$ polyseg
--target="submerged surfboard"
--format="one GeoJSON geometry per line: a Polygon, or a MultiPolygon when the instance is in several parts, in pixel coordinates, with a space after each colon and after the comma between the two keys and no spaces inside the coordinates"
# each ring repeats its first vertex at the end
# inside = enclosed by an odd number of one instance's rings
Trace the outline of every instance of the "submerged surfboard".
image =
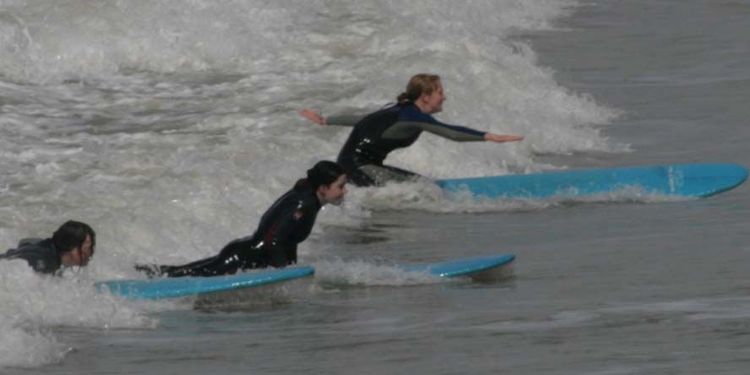
{"type": "Polygon", "coordinates": [[[635,188],[648,194],[684,197],[706,197],[729,190],[743,183],[748,176],[748,171],[745,167],[735,164],[676,164],[672,165],[608,168],[545,172],[532,174],[450,179],[437,180],[436,182],[442,189],[452,192],[468,191],[475,196],[491,198],[515,198],[536,199],[554,197],[583,197],[622,191],[629,188],[635,188]]]}
{"type": "Polygon", "coordinates": [[[95,285],[98,290],[105,291],[131,299],[161,299],[182,297],[222,292],[239,289],[259,287],[314,275],[314,268],[307,266],[298,266],[279,269],[252,271],[231,275],[207,277],[190,277],[168,278],[136,280],[114,280],[98,282],[95,285]]]}
{"type": "Polygon", "coordinates": [[[441,262],[400,266],[401,269],[410,272],[425,272],[434,276],[450,278],[455,277],[466,276],[478,279],[489,279],[494,278],[499,275],[496,271],[501,271],[515,259],[515,255],[511,254],[501,254],[503,255],[485,256],[461,259],[441,262]]]}

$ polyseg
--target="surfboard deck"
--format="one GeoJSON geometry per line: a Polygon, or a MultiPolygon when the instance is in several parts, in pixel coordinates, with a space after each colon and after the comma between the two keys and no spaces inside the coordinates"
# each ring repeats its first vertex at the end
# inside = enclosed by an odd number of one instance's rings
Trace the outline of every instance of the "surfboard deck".
{"type": "Polygon", "coordinates": [[[743,183],[748,178],[748,170],[741,165],[726,163],[704,164],[684,164],[588,169],[546,172],[522,175],[509,175],[469,178],[445,179],[435,181],[441,188],[450,192],[468,191],[474,196],[490,198],[506,198],[539,199],[552,197],[575,198],[622,191],[629,188],[641,189],[645,194],[685,197],[708,197],[731,189],[743,183]]]}
{"type": "Polygon", "coordinates": [[[474,257],[440,262],[421,264],[403,265],[399,267],[408,272],[425,272],[435,276],[449,278],[465,276],[478,280],[484,280],[495,279],[504,276],[503,271],[515,258],[515,254],[504,254],[498,255],[474,257]]]}
{"type": "Polygon", "coordinates": [[[297,266],[280,269],[268,269],[245,272],[232,275],[208,277],[189,277],[131,280],[109,280],[95,283],[95,287],[101,291],[105,291],[131,299],[162,299],[204,295],[214,293],[218,293],[247,288],[253,288],[278,283],[314,275],[314,268],[307,266],[297,266]]]}

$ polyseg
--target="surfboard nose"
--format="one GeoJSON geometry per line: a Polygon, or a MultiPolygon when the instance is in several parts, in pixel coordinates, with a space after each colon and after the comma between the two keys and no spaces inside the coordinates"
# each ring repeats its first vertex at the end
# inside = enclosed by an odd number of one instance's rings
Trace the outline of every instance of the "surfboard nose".
{"type": "Polygon", "coordinates": [[[707,164],[685,165],[686,177],[694,181],[693,186],[696,189],[690,194],[701,197],[706,197],[718,194],[732,189],[740,185],[746,181],[748,177],[748,169],[742,165],[731,163],[718,163],[714,164],[707,164]]]}
{"type": "Polygon", "coordinates": [[[636,188],[646,194],[682,197],[708,197],[734,188],[743,183],[748,177],[748,169],[741,165],[730,163],[694,163],[682,164],[624,167],[552,171],[522,175],[509,175],[482,177],[436,180],[436,184],[448,192],[460,192],[465,191],[475,196],[494,198],[544,199],[554,197],[579,198],[622,191],[627,188],[636,188]]]}

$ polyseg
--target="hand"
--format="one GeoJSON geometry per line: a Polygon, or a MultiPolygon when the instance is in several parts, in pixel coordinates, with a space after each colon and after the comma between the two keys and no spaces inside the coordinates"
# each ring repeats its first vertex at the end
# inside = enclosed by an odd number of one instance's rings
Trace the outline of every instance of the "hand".
{"type": "Polygon", "coordinates": [[[487,141],[502,143],[503,142],[514,142],[523,140],[524,138],[523,136],[513,135],[502,135],[491,133],[487,132],[483,138],[487,141]]]}
{"type": "Polygon", "coordinates": [[[326,125],[326,119],[320,114],[311,109],[303,109],[299,111],[299,113],[302,117],[304,117],[314,123],[322,126],[326,125]]]}

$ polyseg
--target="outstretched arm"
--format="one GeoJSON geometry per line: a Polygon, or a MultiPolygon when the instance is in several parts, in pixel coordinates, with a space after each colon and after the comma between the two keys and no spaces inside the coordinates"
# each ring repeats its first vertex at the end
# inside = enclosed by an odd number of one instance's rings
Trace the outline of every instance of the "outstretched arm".
{"type": "Polygon", "coordinates": [[[319,113],[311,109],[303,109],[299,111],[300,115],[305,118],[316,124],[323,126],[327,125],[348,126],[353,126],[362,119],[363,116],[357,115],[345,115],[331,116],[327,118],[323,116],[319,113]]]}
{"type": "Polygon", "coordinates": [[[383,135],[386,138],[400,138],[407,137],[415,131],[420,130],[429,132],[439,136],[459,142],[483,141],[502,142],[510,142],[523,140],[523,136],[513,135],[502,135],[481,131],[467,127],[443,123],[428,114],[423,113],[416,108],[408,108],[400,113],[399,121],[388,129],[383,135]]]}
{"type": "Polygon", "coordinates": [[[407,136],[416,129],[420,129],[451,140],[459,142],[485,141],[498,142],[498,143],[520,141],[524,137],[516,135],[501,135],[493,133],[480,131],[466,127],[441,123],[431,118],[422,120],[402,121],[396,123],[383,134],[384,138],[401,138],[407,136]]]}
{"type": "Polygon", "coordinates": [[[311,109],[306,108],[299,111],[299,114],[303,117],[314,123],[322,126],[327,125],[327,122],[325,117],[324,117],[319,113],[311,109]]]}
{"type": "Polygon", "coordinates": [[[488,141],[500,143],[507,142],[514,142],[523,140],[524,138],[523,136],[515,135],[503,135],[491,133],[485,133],[484,140],[488,141]]]}

